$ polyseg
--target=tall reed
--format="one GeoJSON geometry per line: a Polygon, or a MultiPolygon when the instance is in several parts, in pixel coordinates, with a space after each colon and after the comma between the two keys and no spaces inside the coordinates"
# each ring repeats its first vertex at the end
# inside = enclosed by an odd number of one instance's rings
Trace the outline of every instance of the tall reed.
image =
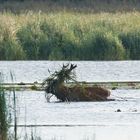
{"type": "Polygon", "coordinates": [[[127,57],[133,60],[137,60],[136,59],[140,60],[140,54],[139,56],[140,50],[140,32],[139,28],[138,30],[133,29],[133,30],[126,33],[122,33],[120,36],[120,37],[122,41],[122,43],[126,51],[127,57]]]}
{"type": "Polygon", "coordinates": [[[0,26],[0,60],[14,60],[23,59],[25,58],[25,54],[24,53],[21,46],[16,37],[15,34],[16,31],[13,29],[14,25],[7,25],[7,23],[1,23],[0,26]]]}
{"type": "Polygon", "coordinates": [[[10,13],[6,13],[0,14],[0,52],[0,59],[3,60],[53,60],[115,60],[136,59],[140,59],[139,54],[140,44],[139,40],[140,18],[140,12],[122,13],[115,13],[113,14],[109,13],[91,14],[66,12],[50,13],[41,13],[43,12],[34,13],[32,12],[22,13],[23,14],[15,15],[10,13]]]}
{"type": "MultiPolygon", "coordinates": [[[[10,94],[12,94],[12,97],[11,95],[12,98],[11,99],[13,111],[12,115],[13,113],[13,119],[14,127],[13,138],[14,140],[18,140],[17,133],[17,129],[18,131],[17,126],[17,101],[16,92],[14,87],[10,88],[10,94]]],[[[10,74],[11,82],[14,83],[15,78],[13,73],[10,71],[10,74]]]]}
{"type": "Polygon", "coordinates": [[[8,111],[7,107],[6,94],[3,87],[1,83],[2,83],[3,79],[2,81],[2,76],[0,72],[0,139],[3,140],[7,140],[8,136],[8,131],[9,125],[8,121],[9,123],[8,116],[8,111]]]}

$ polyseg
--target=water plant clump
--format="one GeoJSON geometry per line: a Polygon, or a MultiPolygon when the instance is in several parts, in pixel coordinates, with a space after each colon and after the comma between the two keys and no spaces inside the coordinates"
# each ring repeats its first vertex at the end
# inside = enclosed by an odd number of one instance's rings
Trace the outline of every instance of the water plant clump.
{"type": "Polygon", "coordinates": [[[79,84],[75,79],[75,75],[73,71],[77,66],[77,65],[72,64],[69,64],[61,66],[63,67],[60,69],[62,70],[56,71],[49,77],[43,82],[43,86],[45,87],[46,95],[47,96],[50,92],[53,96],[54,94],[59,100],[63,102],[68,101],[103,101],[107,100],[107,97],[110,96],[110,91],[101,87],[97,86],[85,86],[85,84],[79,84]],[[71,81],[75,82],[73,83],[74,84],[69,86],[65,84],[71,81]]]}

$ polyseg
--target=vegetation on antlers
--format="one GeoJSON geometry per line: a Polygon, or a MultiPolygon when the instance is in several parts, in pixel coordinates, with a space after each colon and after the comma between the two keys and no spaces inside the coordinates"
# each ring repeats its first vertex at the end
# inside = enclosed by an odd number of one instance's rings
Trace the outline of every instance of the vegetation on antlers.
{"type": "Polygon", "coordinates": [[[77,67],[77,65],[75,65],[71,64],[70,67],[68,63],[67,65],[63,65],[62,69],[59,71],[55,71],[55,73],[53,74],[43,82],[43,85],[46,86],[46,90],[45,88],[46,93],[51,93],[56,96],[56,97],[62,101],[66,101],[68,100],[67,95],[66,96],[64,92],[64,94],[59,90],[63,87],[65,87],[64,84],[65,82],[70,81],[75,81],[75,75],[73,71],[71,71],[77,67]]]}
{"type": "Polygon", "coordinates": [[[102,101],[107,100],[107,97],[110,96],[110,92],[107,90],[103,88],[95,86],[93,87],[83,85],[85,84],[80,85],[75,79],[75,75],[73,71],[77,66],[78,65],[70,64],[72,65],[68,64],[67,65],[63,65],[62,69],[59,71],[55,71],[54,74],[53,74],[43,82],[43,84],[45,87],[46,95],[50,93],[53,95],[55,95],[59,100],[64,102],[65,101],[102,101]],[[73,81],[75,82],[74,86],[66,86],[65,83],[69,81],[73,81]]]}

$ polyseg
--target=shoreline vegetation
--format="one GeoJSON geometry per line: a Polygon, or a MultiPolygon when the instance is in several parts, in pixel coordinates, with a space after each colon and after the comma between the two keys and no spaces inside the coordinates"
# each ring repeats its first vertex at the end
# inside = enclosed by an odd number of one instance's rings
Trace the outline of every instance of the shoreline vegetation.
{"type": "Polygon", "coordinates": [[[6,97],[4,90],[4,89],[1,84],[1,74],[0,76],[0,140],[7,140],[8,130],[9,125],[8,120],[8,114],[9,116],[7,109],[6,99],[5,95],[6,97]]]}
{"type": "Polygon", "coordinates": [[[91,0],[70,0],[56,0],[52,1],[48,0],[40,1],[11,1],[13,2],[7,0],[6,2],[1,2],[0,7],[0,60],[140,60],[140,54],[139,56],[140,48],[140,2],[137,0],[131,0],[127,1],[123,0],[107,0],[103,1],[91,0]]]}
{"type": "MultiPolygon", "coordinates": [[[[37,136],[33,129],[31,129],[31,134],[27,134],[29,133],[26,131],[24,131],[22,139],[18,131],[18,128],[22,126],[18,125],[17,121],[18,119],[17,99],[16,95],[16,91],[14,87],[10,87],[12,88],[8,90],[10,91],[6,91],[4,86],[3,85],[4,79],[3,74],[0,73],[0,140],[21,140],[19,139],[26,140],[41,140],[41,138],[37,136]],[[11,94],[13,95],[10,95],[11,94]]],[[[27,127],[26,124],[21,127],[26,128],[27,127]]],[[[12,74],[11,75],[11,79],[13,79],[12,74]]]]}

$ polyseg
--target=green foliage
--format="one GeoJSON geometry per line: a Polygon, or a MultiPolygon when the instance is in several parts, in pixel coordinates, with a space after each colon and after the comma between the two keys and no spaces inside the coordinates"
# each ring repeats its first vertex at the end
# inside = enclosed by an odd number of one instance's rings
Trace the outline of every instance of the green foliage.
{"type": "Polygon", "coordinates": [[[140,60],[140,30],[132,30],[132,31],[125,33],[121,34],[120,37],[122,41],[122,43],[124,47],[125,48],[127,53],[126,53],[128,58],[132,59],[133,60],[140,60]]]}
{"type": "Polygon", "coordinates": [[[14,36],[10,31],[8,28],[9,27],[4,27],[0,26],[0,60],[13,60],[24,59],[25,57],[25,55],[19,43],[14,36]]]}
{"type": "MultiPolygon", "coordinates": [[[[48,100],[48,96],[46,96],[50,93],[54,95],[59,99],[62,101],[69,101],[66,99],[68,99],[66,94],[64,94],[58,90],[64,86],[64,82],[65,83],[69,81],[73,81],[76,82],[75,77],[76,77],[74,72],[72,71],[78,66],[73,64],[69,65],[71,64],[65,64],[67,65],[63,65],[61,69],[62,70],[56,71],[52,74],[51,74],[47,79],[46,78],[42,84],[44,88],[45,86],[45,90],[46,92],[45,96],[48,100]]],[[[67,91],[68,93],[68,90],[67,91]]]]}
{"type": "MultiPolygon", "coordinates": [[[[90,43],[88,47],[87,48],[89,47],[89,49],[87,49],[88,50],[90,51],[86,53],[91,55],[89,55],[89,61],[92,57],[93,60],[120,60],[124,59],[124,49],[120,41],[117,37],[117,36],[114,35],[110,32],[103,32],[102,31],[94,33],[93,37],[90,38],[92,39],[87,41],[90,43]]],[[[86,49],[85,47],[85,51],[87,50],[86,49]]]]}
{"type": "Polygon", "coordinates": [[[138,12],[123,14],[124,13],[112,14],[107,13],[95,14],[86,14],[78,13],[74,14],[70,12],[51,13],[47,14],[42,13],[34,13],[30,12],[26,14],[15,15],[7,13],[0,15],[1,19],[0,28],[0,60],[19,60],[23,59],[34,60],[115,60],[136,59],[140,59],[139,53],[140,51],[139,42],[140,44],[140,34],[139,30],[140,26],[140,15],[138,12]]]}
{"type": "Polygon", "coordinates": [[[38,90],[37,86],[36,85],[32,85],[34,86],[31,86],[31,90],[38,90]]]}
{"type": "Polygon", "coordinates": [[[0,136],[4,138],[1,139],[6,140],[7,136],[8,127],[7,118],[7,114],[6,99],[4,94],[4,90],[2,89],[0,89],[0,136]]]}
{"type": "Polygon", "coordinates": [[[75,55],[76,46],[67,36],[67,35],[59,33],[57,34],[56,34],[55,38],[53,38],[54,40],[52,41],[55,41],[55,45],[54,45],[51,53],[49,57],[51,60],[58,60],[56,59],[61,60],[71,60],[75,59],[76,56],[75,55]]]}
{"type": "Polygon", "coordinates": [[[17,36],[20,41],[21,45],[22,46],[25,53],[26,53],[27,59],[33,59],[38,60],[40,55],[40,49],[44,48],[44,46],[46,46],[44,50],[46,53],[47,46],[46,44],[47,40],[47,36],[44,35],[42,31],[41,33],[40,26],[36,23],[32,23],[27,24],[24,28],[23,26],[17,33],[17,36]]]}
{"type": "Polygon", "coordinates": [[[0,43],[0,53],[3,55],[0,55],[0,59],[3,60],[19,60],[20,59],[21,60],[25,58],[24,53],[21,47],[16,43],[11,40],[6,40],[1,42],[0,43]]]}
{"type": "Polygon", "coordinates": [[[8,125],[8,114],[6,100],[5,93],[4,89],[1,84],[2,80],[1,82],[2,78],[1,73],[0,75],[0,138],[3,140],[7,140],[8,125]]]}

